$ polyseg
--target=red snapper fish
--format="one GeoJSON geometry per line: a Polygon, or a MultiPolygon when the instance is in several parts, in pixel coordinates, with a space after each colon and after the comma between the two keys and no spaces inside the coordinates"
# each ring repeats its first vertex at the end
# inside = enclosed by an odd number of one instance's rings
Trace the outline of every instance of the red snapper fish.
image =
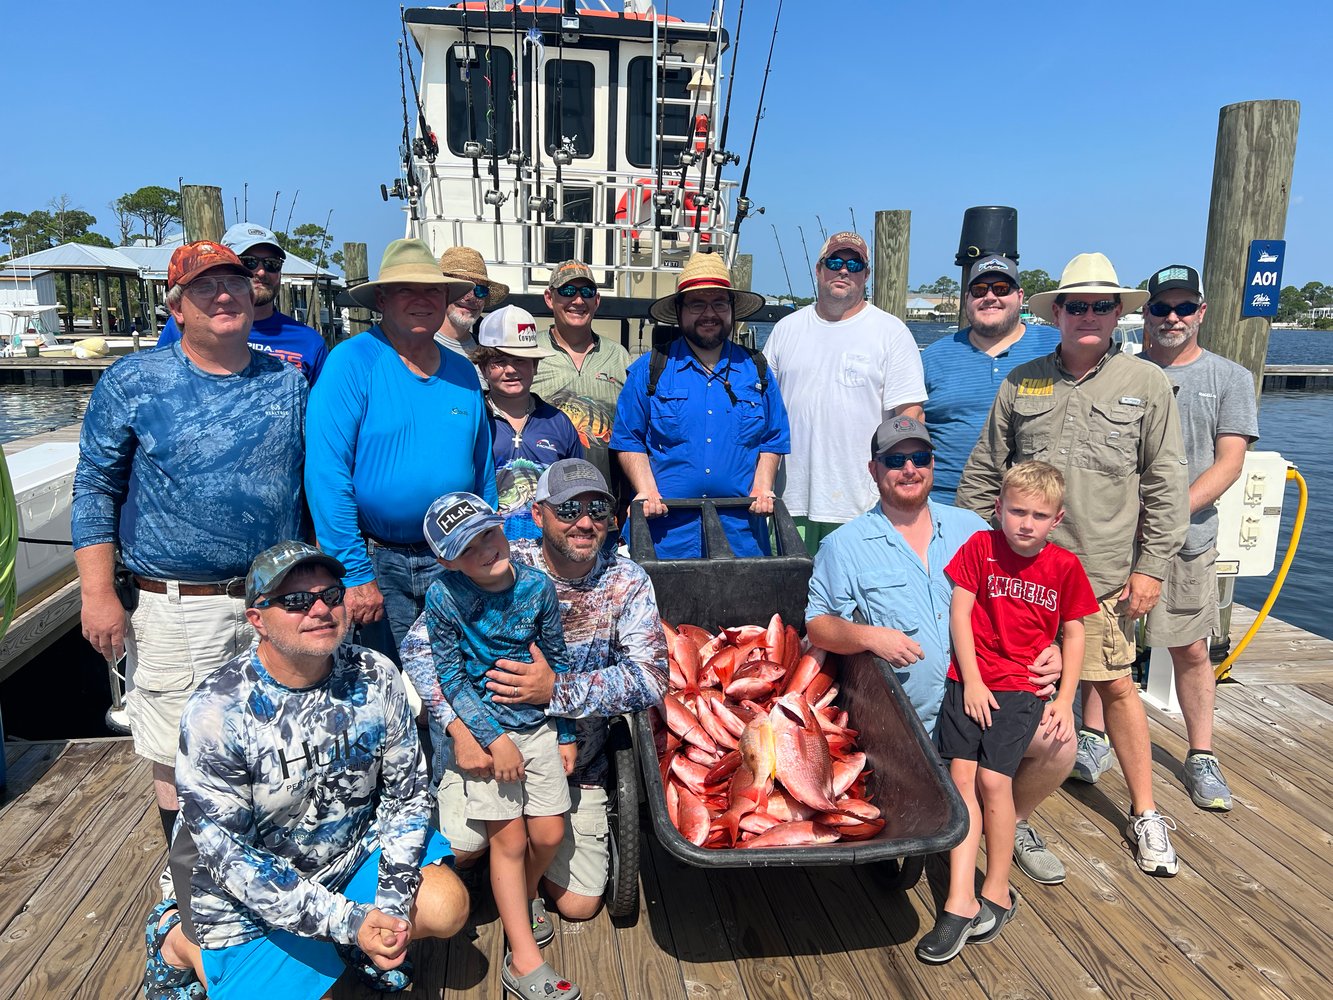
{"type": "Polygon", "coordinates": [[[769,715],[772,730],[776,777],[790,794],[803,804],[824,812],[836,812],[839,808],[833,799],[833,771],[829,745],[809,704],[802,694],[790,693],[778,699],[769,715]]]}

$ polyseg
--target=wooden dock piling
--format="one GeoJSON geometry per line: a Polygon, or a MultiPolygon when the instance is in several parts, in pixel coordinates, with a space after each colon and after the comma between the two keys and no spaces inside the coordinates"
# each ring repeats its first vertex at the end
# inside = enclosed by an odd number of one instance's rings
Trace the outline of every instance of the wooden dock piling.
{"type": "Polygon", "coordinates": [[[208,185],[183,185],[181,191],[181,201],[183,225],[186,240],[191,242],[201,240],[220,241],[225,230],[223,206],[220,187],[208,185]]]}
{"type": "MultiPolygon", "coordinates": [[[[344,279],[348,288],[352,288],[368,279],[367,244],[359,242],[344,242],[343,247],[343,263],[344,279]]],[[[351,336],[367,331],[371,325],[371,315],[369,310],[358,307],[350,309],[350,326],[346,335],[351,336]]]]}
{"type": "Polygon", "coordinates": [[[906,317],[911,214],[910,210],[882,210],[876,212],[874,235],[873,305],[901,319],[906,317]]]}

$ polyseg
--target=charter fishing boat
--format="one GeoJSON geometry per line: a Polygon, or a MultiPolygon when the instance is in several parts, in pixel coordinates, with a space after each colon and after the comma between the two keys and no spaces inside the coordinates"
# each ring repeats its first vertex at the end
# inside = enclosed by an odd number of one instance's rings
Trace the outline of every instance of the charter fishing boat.
{"type": "Polygon", "coordinates": [[[512,300],[537,313],[546,311],[541,297],[555,264],[575,257],[591,265],[603,292],[599,320],[619,321],[618,337],[632,349],[643,349],[648,304],[673,290],[678,270],[693,251],[721,253],[730,267],[736,264],[739,228],[754,208],[747,194],[749,162],[739,183],[725,174],[742,163],[731,97],[737,44],[723,27],[723,1],[718,0],[707,24],[660,14],[651,2],[628,0],[617,10],[605,2],[566,0],[557,5],[470,2],[404,10],[401,58],[403,121],[401,176],[380,192],[404,203],[407,236],[422,238],[437,254],[452,246],[472,246],[487,260],[489,274],[513,289],[512,300]]]}

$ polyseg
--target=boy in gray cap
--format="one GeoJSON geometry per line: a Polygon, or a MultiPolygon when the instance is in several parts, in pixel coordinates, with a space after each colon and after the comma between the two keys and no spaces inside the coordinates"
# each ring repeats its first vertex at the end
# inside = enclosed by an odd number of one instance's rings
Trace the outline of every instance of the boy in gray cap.
{"type": "Polygon", "coordinates": [[[429,710],[437,734],[448,724],[445,701],[491,758],[490,775],[464,775],[467,819],[484,821],[491,844],[491,888],[511,948],[501,969],[505,987],[511,991],[564,1000],[577,1000],[582,992],[542,960],[539,948],[555,936],[537,894],[539,882],[562,840],[570,799],[566,778],[576,762],[576,735],[573,720],[547,720],[544,706],[499,703],[486,686],[487,674],[502,659],[526,659],[536,646],[558,675],[569,670],[558,599],[551,579],[536,569],[512,561],[501,518],[479,495],[454,491],[432,502],[424,519],[424,537],[446,572],[428,588],[422,620],[430,637],[432,659],[407,663],[408,674],[429,710]]]}

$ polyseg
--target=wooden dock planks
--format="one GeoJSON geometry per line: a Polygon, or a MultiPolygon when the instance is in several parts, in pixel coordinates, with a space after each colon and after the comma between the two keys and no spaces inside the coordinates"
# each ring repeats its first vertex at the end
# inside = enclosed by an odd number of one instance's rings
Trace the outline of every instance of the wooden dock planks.
{"type": "MultiPolygon", "coordinates": [[[[637,920],[619,926],[604,913],[584,924],[557,921],[551,961],[596,1000],[767,1000],[773,998],[902,996],[909,998],[1223,997],[1251,1000],[1327,997],[1333,974],[1333,738],[1333,644],[1277,622],[1266,627],[1219,693],[1215,741],[1237,803],[1229,815],[1198,812],[1179,783],[1187,743],[1181,718],[1149,708],[1157,805],[1180,825],[1173,837],[1183,864],[1178,878],[1160,881],[1138,872],[1123,834],[1128,793],[1117,767],[1094,786],[1069,785],[1042,805],[1033,821],[1070,869],[1066,885],[1043,888],[1014,873],[1022,908],[995,944],[972,947],[943,968],[923,965],[914,957],[914,944],[935,920],[944,863],[932,859],[922,882],[906,894],[888,888],[878,868],[737,870],[692,868],[673,859],[647,831],[642,842],[641,907],[637,920]]],[[[14,798],[0,810],[0,997],[137,997],[143,969],[143,921],[157,894],[164,847],[149,796],[147,767],[122,740],[6,746],[14,798]]],[[[478,915],[477,937],[415,944],[416,997],[498,998],[504,936],[489,902],[478,915]]],[[[345,980],[333,992],[341,1000],[377,996],[345,980]]]]}

